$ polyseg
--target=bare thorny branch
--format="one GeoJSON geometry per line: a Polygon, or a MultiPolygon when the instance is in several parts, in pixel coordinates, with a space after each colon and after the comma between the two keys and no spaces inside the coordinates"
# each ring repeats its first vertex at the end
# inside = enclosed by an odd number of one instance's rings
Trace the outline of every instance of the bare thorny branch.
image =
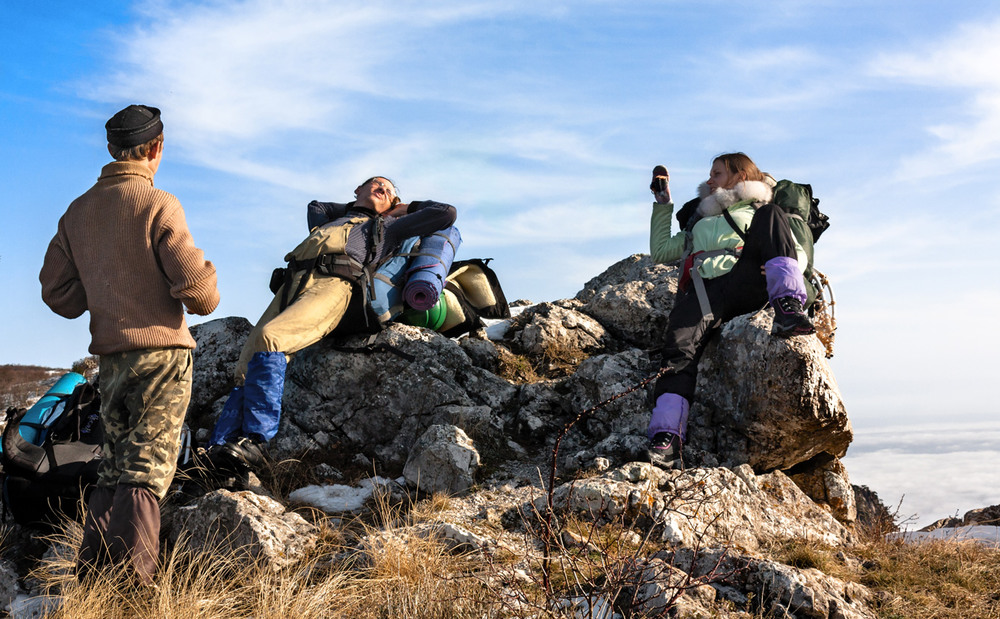
{"type": "MultiPolygon", "coordinates": [[[[524,558],[529,566],[533,563],[540,567],[537,581],[533,570],[527,569],[527,578],[540,589],[542,597],[538,604],[530,602],[527,596],[519,596],[519,602],[551,613],[556,607],[556,587],[553,578],[558,574],[564,586],[593,605],[599,597],[628,608],[636,608],[643,603],[641,589],[644,584],[657,581],[672,570],[674,555],[662,565],[651,563],[647,557],[654,527],[650,526],[638,539],[627,539],[632,529],[628,526],[629,510],[624,508],[611,522],[606,521],[608,506],[603,499],[599,507],[589,509],[591,519],[571,549],[560,534],[567,530],[565,523],[560,524],[556,515],[555,496],[559,450],[569,431],[577,424],[613,402],[647,386],[665,373],[668,369],[661,369],[656,373],[627,389],[580,412],[562,427],[555,440],[546,481],[542,479],[545,490],[544,514],[531,502],[532,513],[523,515],[526,538],[534,537],[541,545],[540,556],[532,556],[531,552],[524,558]],[[608,526],[602,529],[601,520],[608,526]]],[[[682,577],[676,579],[669,585],[672,589],[665,603],[669,609],[685,591],[732,576],[733,569],[722,569],[728,553],[724,550],[700,576],[695,576],[695,560],[702,551],[700,535],[696,542],[690,562],[682,577]]],[[[689,486],[675,488],[661,511],[677,509],[670,504],[688,504],[682,497],[687,496],[695,502],[695,512],[701,512],[708,497],[695,498],[704,482],[693,480],[689,486]]],[[[490,561],[491,568],[497,569],[496,564],[490,561]]]]}

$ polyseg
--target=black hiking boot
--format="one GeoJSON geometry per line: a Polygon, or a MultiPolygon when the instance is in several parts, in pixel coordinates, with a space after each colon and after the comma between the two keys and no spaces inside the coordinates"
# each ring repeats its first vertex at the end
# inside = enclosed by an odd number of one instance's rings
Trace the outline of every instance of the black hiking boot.
{"type": "Polygon", "coordinates": [[[814,333],[815,329],[811,321],[804,311],[801,303],[795,297],[783,297],[773,300],[774,317],[771,335],[782,337],[789,337],[814,333]]]}
{"type": "Polygon", "coordinates": [[[682,446],[682,442],[679,436],[668,432],[661,432],[654,435],[647,451],[650,463],[660,468],[669,470],[674,469],[683,470],[682,446]]]}
{"type": "Polygon", "coordinates": [[[264,442],[250,437],[241,437],[233,441],[213,448],[213,459],[221,459],[232,465],[232,470],[239,472],[259,471],[265,467],[270,459],[264,442]]]}

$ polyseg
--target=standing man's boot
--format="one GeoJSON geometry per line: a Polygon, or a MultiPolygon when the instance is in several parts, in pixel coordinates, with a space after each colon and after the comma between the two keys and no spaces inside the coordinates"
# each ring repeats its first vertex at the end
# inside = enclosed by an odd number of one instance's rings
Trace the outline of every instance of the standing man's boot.
{"type": "Polygon", "coordinates": [[[117,487],[114,496],[112,510],[112,520],[107,530],[107,538],[111,560],[128,566],[139,582],[146,585],[152,584],[157,571],[159,547],[160,519],[159,503],[152,491],[142,487],[122,484],[117,487]]]}
{"type": "Polygon", "coordinates": [[[109,563],[108,544],[106,535],[112,514],[112,508],[115,492],[114,488],[98,486],[91,492],[87,506],[87,513],[83,533],[83,537],[76,565],[78,579],[82,581],[92,572],[100,569],[109,563]]]}

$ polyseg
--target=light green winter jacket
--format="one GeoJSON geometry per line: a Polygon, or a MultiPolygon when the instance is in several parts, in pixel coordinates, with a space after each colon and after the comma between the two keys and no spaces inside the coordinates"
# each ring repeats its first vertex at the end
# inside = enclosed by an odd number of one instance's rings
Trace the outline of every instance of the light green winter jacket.
{"type": "MultiPolygon", "coordinates": [[[[745,181],[728,190],[720,190],[709,194],[706,184],[698,189],[702,198],[695,216],[700,217],[691,230],[691,253],[721,249],[735,249],[744,243],[722,214],[723,209],[728,210],[737,226],[744,230],[748,228],[758,205],[770,202],[772,195],[771,189],[767,184],[757,181],[745,181]]],[[[686,236],[684,230],[672,235],[673,203],[654,203],[651,217],[650,234],[650,254],[655,263],[669,263],[680,259],[684,253],[686,236]]],[[[708,258],[701,262],[698,270],[702,278],[711,279],[727,273],[737,261],[737,256],[726,254],[708,258]]],[[[806,251],[796,242],[796,252],[800,270],[804,271],[807,265],[806,251]]]]}

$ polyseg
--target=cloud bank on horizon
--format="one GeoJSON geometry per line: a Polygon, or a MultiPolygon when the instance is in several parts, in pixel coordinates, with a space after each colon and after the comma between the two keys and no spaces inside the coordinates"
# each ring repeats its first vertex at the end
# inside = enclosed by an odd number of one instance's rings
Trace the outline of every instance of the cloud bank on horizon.
{"type": "Polygon", "coordinates": [[[0,322],[10,325],[0,362],[66,365],[85,354],[89,339],[83,320],[65,321],[49,313],[39,299],[36,275],[47,242],[68,202],[87,188],[105,161],[102,124],[116,109],[140,101],[163,108],[167,145],[157,184],[182,198],[196,242],[217,265],[223,301],[215,316],[242,315],[254,321],[268,301],[267,274],[305,233],[304,206],[310,199],[347,200],[359,180],[377,173],[396,179],[404,199],[434,198],[459,205],[464,256],[492,257],[510,298],[549,300],[573,295],[590,278],[625,255],[648,251],[648,172],[657,162],[669,166],[676,199],[692,195],[717,153],[742,149],[777,176],[812,183],[834,225],[818,247],[817,265],[834,280],[840,329],[834,367],[853,418],[864,423],[952,415],[986,417],[998,412],[989,392],[997,332],[980,328],[981,314],[1000,303],[996,274],[1000,261],[988,242],[999,234],[1000,196],[987,189],[1000,159],[999,9],[984,1],[944,7],[932,2],[753,3],[743,10],[718,2],[604,2],[439,1],[427,3],[218,0],[208,3],[163,0],[141,3],[120,2],[59,18],[54,8],[1,8],[24,32],[7,40],[0,108],[13,123],[0,130],[6,206],[18,231],[5,230],[0,269],[9,296],[0,310],[0,322]],[[64,28],[71,37],[46,37],[47,54],[31,48],[31,32],[64,28]],[[59,173],[42,174],[39,169],[59,136],[59,173]]]}

